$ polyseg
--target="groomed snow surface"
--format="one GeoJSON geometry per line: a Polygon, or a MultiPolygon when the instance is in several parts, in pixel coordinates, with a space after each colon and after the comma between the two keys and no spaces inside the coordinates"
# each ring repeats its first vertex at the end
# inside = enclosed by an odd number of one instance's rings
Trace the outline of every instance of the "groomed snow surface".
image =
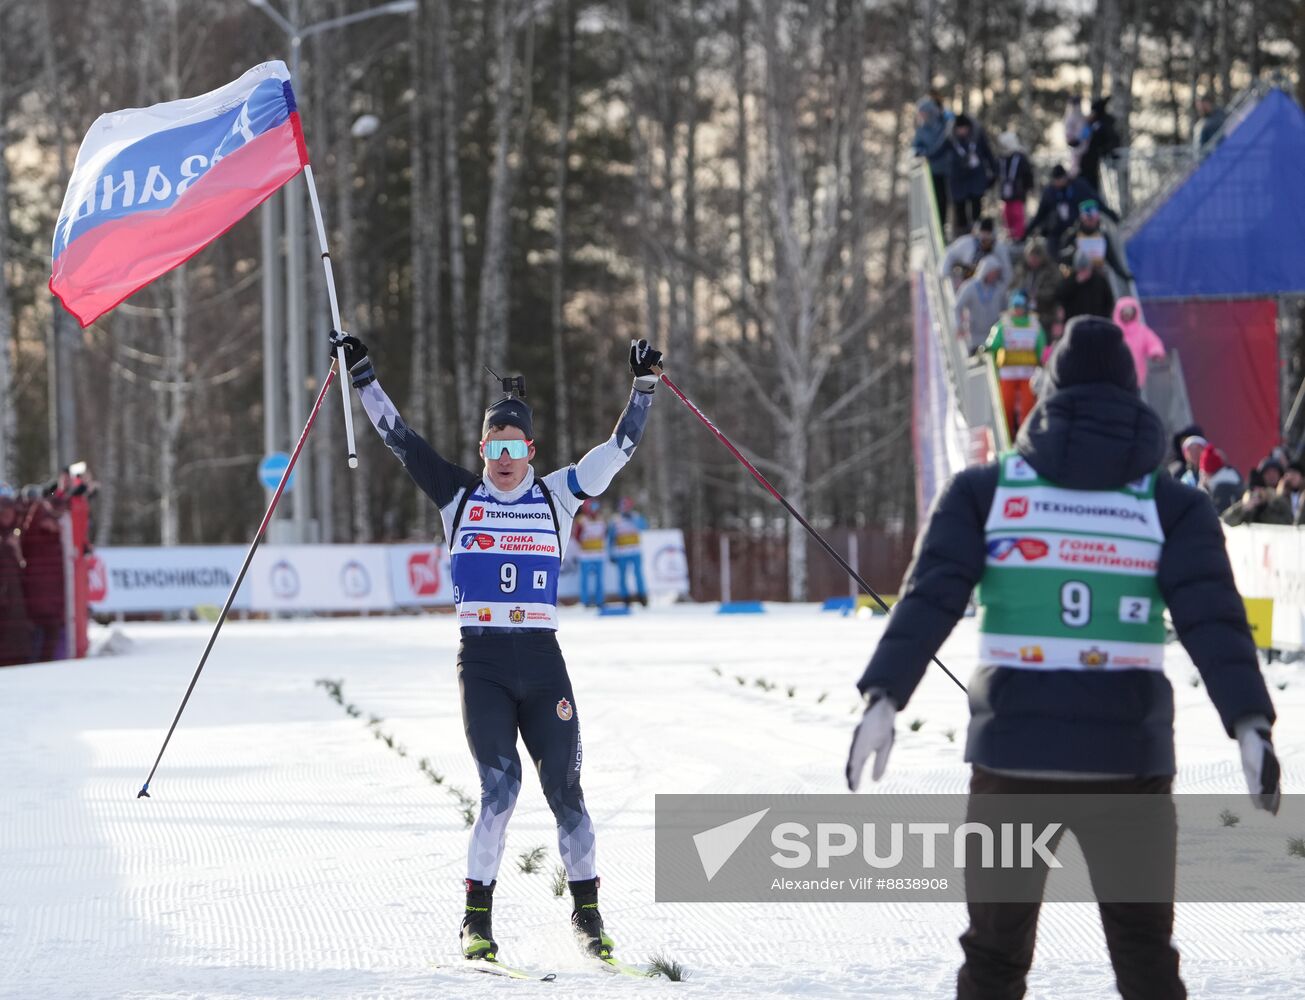
{"type": "MultiPolygon", "coordinates": [[[[965,913],[959,904],[658,904],[653,901],[654,795],[659,792],[837,792],[857,704],[854,685],[884,620],[843,618],[802,606],[734,618],[687,606],[618,619],[564,611],[561,636],[584,729],[584,788],[598,833],[603,912],[623,958],[642,962],[659,951],[687,965],[691,978],[680,984],[615,977],[584,965],[568,932],[569,903],[551,894],[557,854],[552,820],[529,765],[496,895],[495,930],[505,960],[559,975],[554,984],[514,982],[436,966],[456,964],[467,831],[451,784],[476,797],[476,776],[464,741],[455,674],[456,629],[450,616],[230,623],[223,633],[152,786],[150,800],[136,798],[208,634],[205,624],[127,624],[132,649],[124,655],[0,670],[0,997],[181,997],[356,998],[655,996],[932,998],[952,996],[965,913]],[[362,716],[351,719],[315,681],[335,679],[362,716]],[[538,845],[549,854],[540,874],[521,874],[515,859],[538,845]],[[417,767],[423,757],[446,781],[437,787],[417,767]],[[386,732],[406,757],[371,734],[386,732]]],[[[1305,996],[1305,905],[1202,905],[1180,905],[1176,932],[1186,980],[1194,998],[1305,996]]],[[[904,715],[883,792],[963,792],[969,772],[960,759],[968,708],[959,691],[934,668],[904,715]]],[[[1029,996],[1046,1000],[1116,996],[1094,906],[1058,903],[1044,908],[1029,996]]],[[[1179,791],[1244,791],[1236,755],[1181,649],[1171,647],[1168,666],[1178,697],[1179,791]]],[[[1296,666],[1268,668],[1280,716],[1277,732],[1288,790],[1303,787],[1305,681],[1296,666]]],[[[964,677],[974,667],[974,626],[967,620],[944,648],[941,659],[964,677]]]]}

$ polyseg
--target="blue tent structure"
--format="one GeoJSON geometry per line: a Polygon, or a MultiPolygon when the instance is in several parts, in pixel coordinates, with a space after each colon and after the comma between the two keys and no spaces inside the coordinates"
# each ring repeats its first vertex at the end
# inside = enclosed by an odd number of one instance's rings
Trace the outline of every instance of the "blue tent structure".
{"type": "Polygon", "coordinates": [[[1279,319],[1298,310],[1289,300],[1305,294],[1305,112],[1281,86],[1260,84],[1231,111],[1228,122],[1192,168],[1125,221],[1127,255],[1148,320],[1169,349],[1179,352],[1194,416],[1207,435],[1243,472],[1283,440],[1282,415],[1294,390],[1289,372],[1280,366],[1279,319]]]}
{"type": "Polygon", "coordinates": [[[1238,120],[1225,128],[1222,141],[1184,181],[1138,222],[1130,220],[1127,254],[1143,300],[1172,299],[1274,297],[1305,292],[1305,111],[1284,91],[1273,87],[1238,120]]]}

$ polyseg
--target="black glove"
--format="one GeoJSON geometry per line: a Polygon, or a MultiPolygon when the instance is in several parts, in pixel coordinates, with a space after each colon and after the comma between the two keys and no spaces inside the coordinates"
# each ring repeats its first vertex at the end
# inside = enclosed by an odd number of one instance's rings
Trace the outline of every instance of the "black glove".
{"type": "Polygon", "coordinates": [[[631,342],[629,358],[631,370],[634,375],[640,377],[655,376],[652,367],[662,365],[663,355],[649,344],[646,340],[641,339],[631,342]]]}
{"type": "Polygon", "coordinates": [[[646,340],[631,341],[629,357],[630,368],[635,378],[635,388],[642,392],[653,392],[657,381],[653,368],[663,366],[663,355],[649,344],[646,340]]]}
{"type": "Polygon", "coordinates": [[[355,388],[361,388],[375,380],[375,375],[366,345],[356,337],[332,330],[330,338],[331,347],[330,355],[333,360],[337,358],[339,348],[344,347],[345,362],[355,388]]]}

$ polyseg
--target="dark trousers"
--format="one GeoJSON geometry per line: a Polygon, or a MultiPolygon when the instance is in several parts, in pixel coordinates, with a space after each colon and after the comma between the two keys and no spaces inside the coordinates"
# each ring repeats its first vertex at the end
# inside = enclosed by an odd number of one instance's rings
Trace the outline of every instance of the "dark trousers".
{"type": "Polygon", "coordinates": [[[982,196],[953,201],[953,238],[958,238],[963,235],[970,233],[974,224],[980,217],[982,196]]]}
{"type": "Polygon", "coordinates": [[[504,853],[506,828],[518,796],[522,779],[522,764],[516,747],[519,733],[536,768],[546,800],[556,819],[560,856],[571,880],[594,878],[594,832],[580,785],[582,753],[578,714],[567,670],[554,632],[463,636],[458,657],[458,674],[466,739],[477,764],[481,787],[480,811],[474,826],[468,857],[468,878],[487,883],[495,879],[504,853]]]}
{"type": "MultiPolygon", "coordinates": [[[[957,1000],[1018,1000],[1025,995],[1027,974],[1033,959],[1040,902],[980,902],[967,902],[970,926],[959,939],[966,959],[958,975],[957,1000]]],[[[1174,912],[1173,903],[1109,902],[1098,905],[1119,994],[1126,1000],[1182,1000],[1188,995],[1179,975],[1179,956],[1171,941],[1174,912]]],[[[975,767],[971,779],[970,817],[974,817],[976,798],[986,795],[1146,794],[1170,797],[1173,779],[1167,776],[1099,781],[1075,781],[1011,778],[975,767]]],[[[1091,837],[1075,831],[1091,874],[1094,850],[1091,837]]]]}

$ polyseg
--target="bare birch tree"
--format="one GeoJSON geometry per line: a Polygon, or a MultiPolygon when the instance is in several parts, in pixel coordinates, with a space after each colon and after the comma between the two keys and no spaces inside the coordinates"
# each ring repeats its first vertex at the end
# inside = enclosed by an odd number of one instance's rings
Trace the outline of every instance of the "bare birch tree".
{"type": "Polygon", "coordinates": [[[441,69],[440,103],[445,187],[447,199],[446,217],[449,254],[450,317],[458,407],[457,419],[464,440],[470,441],[467,430],[473,419],[479,394],[475,391],[478,383],[466,317],[466,267],[462,181],[458,152],[461,116],[455,58],[456,50],[449,7],[451,0],[434,0],[436,19],[436,59],[441,69]]]}
{"type": "MultiPolygon", "coordinates": [[[[508,344],[507,297],[508,210],[512,185],[512,169],[509,161],[513,122],[518,0],[499,0],[495,6],[494,31],[496,43],[495,82],[493,120],[493,150],[488,201],[484,220],[473,374],[487,364],[497,370],[505,370],[508,344]]],[[[477,379],[487,401],[493,394],[493,385],[486,380],[477,379]]]]}
{"type": "MultiPolygon", "coordinates": [[[[864,141],[862,100],[855,93],[861,68],[847,66],[860,49],[842,44],[822,48],[819,15],[779,0],[763,0],[760,13],[767,88],[764,119],[769,168],[760,187],[765,199],[774,270],[759,292],[769,335],[764,354],[726,346],[725,353],[776,431],[774,451],[757,463],[777,477],[783,491],[798,509],[806,509],[815,495],[867,458],[859,451],[844,455],[814,476],[810,465],[812,436],[853,403],[882,376],[880,372],[868,373],[827,403],[822,400],[822,388],[851,345],[864,336],[873,318],[867,303],[852,298],[852,289],[865,287],[855,273],[867,265],[862,256],[840,252],[861,242],[856,228],[867,224],[864,215],[844,214],[852,195],[852,144],[864,141]],[[839,65],[832,94],[808,83],[833,61],[839,65]]],[[[788,585],[790,600],[803,599],[806,591],[806,536],[796,524],[788,527],[788,585]]],[[[838,39],[853,26],[842,22],[828,37],[838,39]]]]}
{"type": "Polygon", "coordinates": [[[571,120],[571,63],[574,23],[569,0],[557,0],[556,13],[559,37],[560,65],[558,88],[558,106],[556,160],[556,189],[554,201],[553,234],[554,257],[551,292],[552,349],[555,402],[554,422],[559,454],[565,459],[572,454],[566,356],[565,313],[567,242],[566,238],[571,120]]]}

